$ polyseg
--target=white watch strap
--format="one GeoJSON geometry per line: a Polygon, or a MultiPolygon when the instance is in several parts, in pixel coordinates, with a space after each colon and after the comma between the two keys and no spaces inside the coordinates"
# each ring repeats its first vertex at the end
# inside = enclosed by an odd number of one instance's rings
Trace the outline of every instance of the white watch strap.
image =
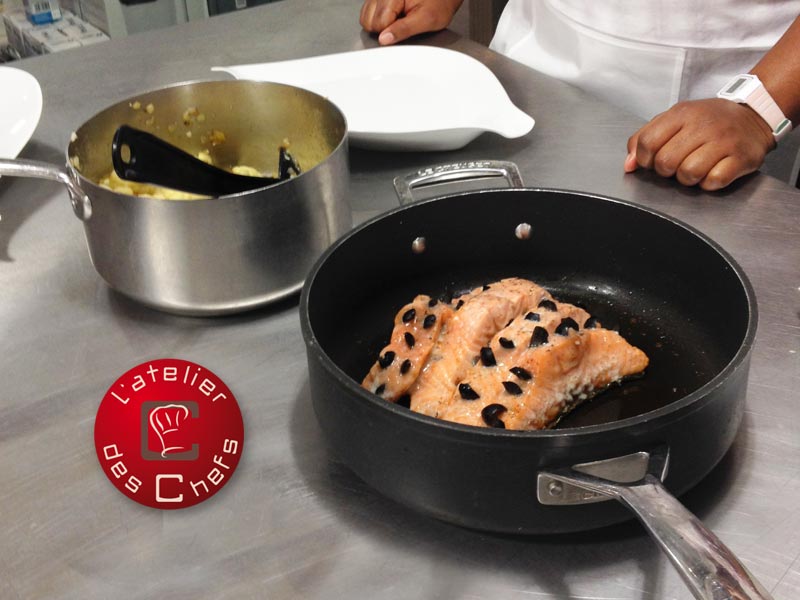
{"type": "Polygon", "coordinates": [[[747,104],[768,123],[776,137],[783,135],[792,129],[791,123],[784,115],[782,111],[764,87],[763,85],[759,85],[747,98],[747,104]]]}

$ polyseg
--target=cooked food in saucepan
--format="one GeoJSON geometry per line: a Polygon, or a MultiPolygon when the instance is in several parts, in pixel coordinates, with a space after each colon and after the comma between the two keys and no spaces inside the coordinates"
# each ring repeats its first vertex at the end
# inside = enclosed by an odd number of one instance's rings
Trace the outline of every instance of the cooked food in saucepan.
{"type": "MultiPolygon", "coordinates": [[[[208,198],[206,196],[139,181],[133,181],[121,178],[113,168],[108,174],[97,182],[101,186],[116,192],[135,196],[174,200],[190,200],[208,198]]],[[[300,174],[300,167],[288,151],[286,146],[279,147],[278,174],[264,174],[252,166],[242,165],[235,165],[228,169],[233,174],[244,176],[260,178],[269,177],[278,182],[300,174]]],[[[208,150],[202,150],[197,154],[196,158],[208,164],[216,166],[208,150]]]]}
{"type": "Polygon", "coordinates": [[[113,169],[109,174],[97,182],[101,186],[118,193],[134,196],[173,200],[190,200],[206,198],[207,196],[200,195],[187,192],[154,185],[147,183],[142,183],[121,179],[113,169]]]}
{"type": "Polygon", "coordinates": [[[568,411],[615,383],[644,371],[648,364],[648,357],[616,332],[604,328],[582,308],[556,301],[547,290],[525,279],[509,278],[483,286],[447,302],[420,295],[397,313],[391,339],[363,381],[362,386],[389,401],[404,405],[417,412],[450,421],[477,426],[513,429],[541,429],[552,427],[568,411]]]}
{"type": "MultiPolygon", "coordinates": [[[[149,102],[143,109],[145,130],[122,123],[114,133],[111,149],[114,168],[96,180],[99,185],[116,192],[135,196],[175,200],[190,200],[241,192],[278,183],[300,174],[300,167],[288,150],[289,142],[286,138],[278,148],[277,170],[273,173],[264,173],[252,166],[238,164],[244,147],[254,145],[247,137],[233,142],[233,158],[228,149],[226,158],[222,160],[216,153],[219,147],[231,144],[223,130],[204,127],[206,116],[196,107],[189,107],[182,115],[182,133],[188,139],[198,138],[202,149],[184,147],[178,142],[183,136],[179,135],[179,125],[174,122],[168,124],[165,132],[157,133],[164,125],[156,122],[155,105],[149,102]],[[209,171],[202,162],[218,168],[210,171],[218,180],[221,176],[223,184],[213,178],[210,184],[207,179],[209,171]],[[230,186],[230,180],[223,171],[250,179],[232,179],[242,184],[230,186]]],[[[143,108],[139,101],[128,104],[134,112],[143,108]]],[[[76,156],[72,160],[74,168],[81,169],[76,156]]]]}

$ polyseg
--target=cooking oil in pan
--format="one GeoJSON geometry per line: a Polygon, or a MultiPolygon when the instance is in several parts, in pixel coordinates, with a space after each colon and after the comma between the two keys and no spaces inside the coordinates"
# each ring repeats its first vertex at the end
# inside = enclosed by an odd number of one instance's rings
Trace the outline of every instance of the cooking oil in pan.
{"type": "Polygon", "coordinates": [[[723,368],[731,357],[720,357],[713,351],[716,347],[710,335],[691,323],[691,319],[669,303],[638,295],[631,302],[620,296],[591,295],[585,288],[578,291],[554,289],[553,294],[561,300],[581,306],[598,319],[603,327],[618,331],[627,341],[643,350],[651,361],[643,374],[611,386],[591,399],[579,405],[560,420],[556,428],[568,428],[607,423],[643,414],[665,406],[688,395],[706,383],[723,368]]]}

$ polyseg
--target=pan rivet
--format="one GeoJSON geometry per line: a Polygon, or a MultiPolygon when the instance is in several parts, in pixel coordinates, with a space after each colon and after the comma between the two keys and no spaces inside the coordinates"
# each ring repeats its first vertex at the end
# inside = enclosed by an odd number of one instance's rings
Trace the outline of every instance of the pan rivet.
{"type": "Polygon", "coordinates": [[[418,237],[413,240],[411,247],[412,251],[416,254],[420,254],[426,251],[426,241],[424,237],[418,237]]]}
{"type": "Polygon", "coordinates": [[[560,496],[563,491],[562,483],[553,481],[548,485],[548,491],[551,496],[560,496]]]}
{"type": "Polygon", "coordinates": [[[531,225],[523,222],[518,225],[515,229],[515,235],[518,239],[523,240],[529,239],[531,235],[532,229],[531,225]]]}

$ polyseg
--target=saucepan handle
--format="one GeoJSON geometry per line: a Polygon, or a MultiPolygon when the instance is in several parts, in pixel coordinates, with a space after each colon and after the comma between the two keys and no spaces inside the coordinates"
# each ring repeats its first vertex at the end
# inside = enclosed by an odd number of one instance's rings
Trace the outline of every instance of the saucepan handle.
{"type": "Polygon", "coordinates": [[[23,159],[6,159],[0,158],[0,175],[46,179],[59,182],[67,186],[73,210],[77,217],[83,221],[87,221],[91,217],[92,211],[91,201],[67,170],[45,162],[23,159]]]}
{"type": "Polygon", "coordinates": [[[414,202],[413,188],[422,186],[459,181],[504,178],[508,183],[508,187],[517,188],[524,187],[521,175],[516,164],[508,161],[486,160],[479,160],[446,164],[429,167],[404,176],[399,176],[394,179],[394,186],[401,205],[405,205],[414,202]]]}
{"type": "Polygon", "coordinates": [[[610,480],[585,471],[577,464],[574,468],[540,473],[540,502],[542,498],[542,476],[548,482],[550,493],[562,494],[557,483],[578,487],[590,493],[614,498],[632,510],[676,568],[695,597],[702,600],[771,600],[771,594],[753,577],[724,543],[674,497],[663,485],[658,474],[650,471],[637,481],[625,483],[610,480]]]}

